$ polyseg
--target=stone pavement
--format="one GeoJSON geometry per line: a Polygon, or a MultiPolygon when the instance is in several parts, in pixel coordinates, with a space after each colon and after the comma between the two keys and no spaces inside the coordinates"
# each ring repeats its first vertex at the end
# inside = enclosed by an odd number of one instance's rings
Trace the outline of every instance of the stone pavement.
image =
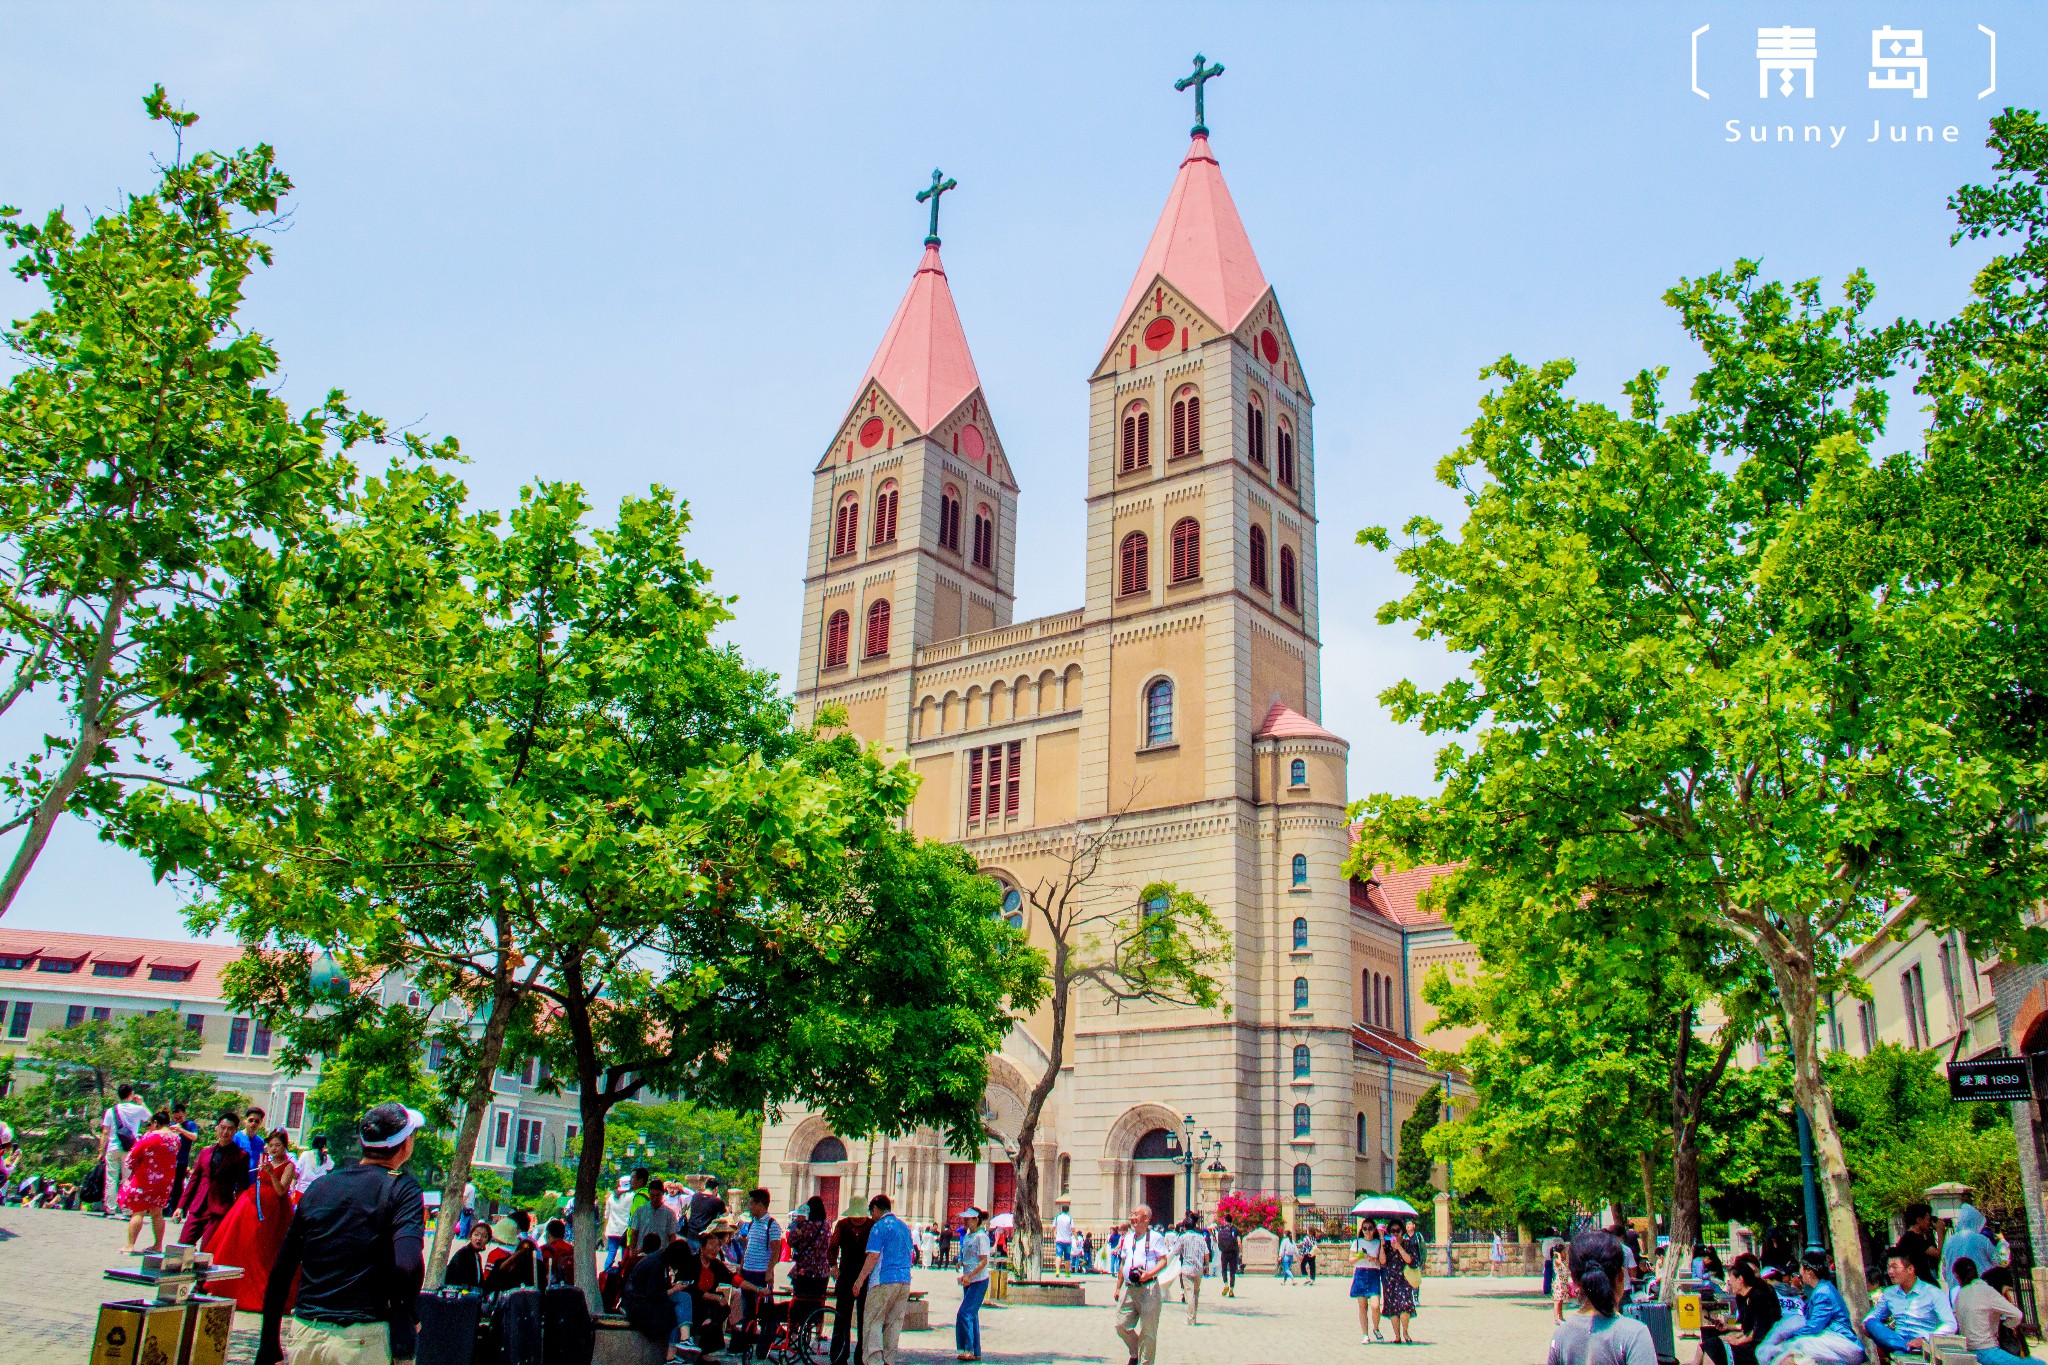
{"type": "MultiPolygon", "coordinates": [[[[1396,1360],[1422,1365],[1537,1365],[1545,1358],[1550,1332],[1549,1308],[1533,1278],[1428,1279],[1414,1347],[1360,1346],[1347,1275],[1325,1276],[1315,1285],[1279,1283],[1270,1276],[1243,1278],[1238,1299],[1219,1299],[1214,1278],[1205,1284],[1201,1325],[1189,1328],[1179,1303],[1170,1301],[1162,1318],[1160,1365],[1324,1365],[1336,1361],[1396,1360]]],[[[100,1278],[101,1269],[120,1263],[125,1224],[75,1213],[0,1207],[0,1365],[62,1365],[86,1362],[97,1304],[122,1288],[100,1278]]],[[[1115,1334],[1106,1276],[1086,1277],[1091,1306],[1073,1309],[989,1305],[982,1314],[984,1358],[991,1365],[1122,1365],[1125,1356],[1115,1334]]],[[[904,1361],[915,1365],[954,1360],[951,1323],[960,1295],[950,1272],[918,1271],[917,1286],[931,1294],[933,1331],[905,1335],[904,1361]]],[[[229,1361],[245,1365],[253,1358],[255,1319],[240,1315],[229,1361]]]]}

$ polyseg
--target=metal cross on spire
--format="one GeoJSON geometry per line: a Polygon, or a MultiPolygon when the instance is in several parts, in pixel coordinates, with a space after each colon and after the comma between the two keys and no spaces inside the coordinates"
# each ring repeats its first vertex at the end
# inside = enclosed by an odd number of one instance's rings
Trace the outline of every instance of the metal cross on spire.
{"type": "Polygon", "coordinates": [[[944,177],[941,171],[935,168],[932,174],[931,186],[915,195],[917,202],[923,203],[929,200],[931,204],[928,237],[924,240],[927,246],[939,246],[938,223],[941,195],[958,187],[956,181],[944,177]]]}
{"type": "Polygon", "coordinates": [[[1198,52],[1194,58],[1194,70],[1190,75],[1177,81],[1175,85],[1176,91],[1184,91],[1191,86],[1195,89],[1196,120],[1191,130],[1191,136],[1204,136],[1209,132],[1205,125],[1204,104],[1204,87],[1207,81],[1223,74],[1225,67],[1221,64],[1207,65],[1205,57],[1198,52]]]}

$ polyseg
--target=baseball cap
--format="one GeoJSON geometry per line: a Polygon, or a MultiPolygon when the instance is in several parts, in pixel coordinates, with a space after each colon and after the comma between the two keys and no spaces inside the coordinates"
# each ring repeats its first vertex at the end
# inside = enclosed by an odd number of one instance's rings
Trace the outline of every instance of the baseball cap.
{"type": "Polygon", "coordinates": [[[395,1102],[385,1102],[375,1106],[365,1113],[359,1124],[359,1140],[365,1148],[389,1149],[396,1146],[425,1126],[425,1118],[419,1111],[395,1102]]]}

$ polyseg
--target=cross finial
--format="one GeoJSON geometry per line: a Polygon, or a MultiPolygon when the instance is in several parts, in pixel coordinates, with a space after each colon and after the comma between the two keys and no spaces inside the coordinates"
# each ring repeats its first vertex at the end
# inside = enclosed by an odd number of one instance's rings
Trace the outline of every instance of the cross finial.
{"type": "Polygon", "coordinates": [[[945,177],[939,169],[934,168],[930,187],[916,194],[916,202],[923,203],[929,200],[931,206],[928,235],[924,244],[931,246],[939,245],[938,222],[941,195],[958,187],[956,181],[945,177]]]}
{"type": "Polygon", "coordinates": [[[1204,56],[1198,52],[1194,58],[1194,70],[1190,75],[1177,81],[1175,85],[1176,91],[1184,91],[1191,86],[1195,89],[1196,120],[1191,130],[1191,136],[1203,136],[1208,133],[1204,113],[1204,87],[1207,81],[1223,74],[1225,67],[1221,64],[1208,65],[1204,56]]]}

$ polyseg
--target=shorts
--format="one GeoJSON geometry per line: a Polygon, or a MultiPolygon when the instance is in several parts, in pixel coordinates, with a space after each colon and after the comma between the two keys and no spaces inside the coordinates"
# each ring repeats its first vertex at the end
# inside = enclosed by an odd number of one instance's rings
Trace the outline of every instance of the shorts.
{"type": "Polygon", "coordinates": [[[1382,1290],[1382,1270],[1372,1267],[1360,1266],[1354,1268],[1350,1291],[1350,1298],[1367,1298],[1380,1297],[1382,1290]]]}

